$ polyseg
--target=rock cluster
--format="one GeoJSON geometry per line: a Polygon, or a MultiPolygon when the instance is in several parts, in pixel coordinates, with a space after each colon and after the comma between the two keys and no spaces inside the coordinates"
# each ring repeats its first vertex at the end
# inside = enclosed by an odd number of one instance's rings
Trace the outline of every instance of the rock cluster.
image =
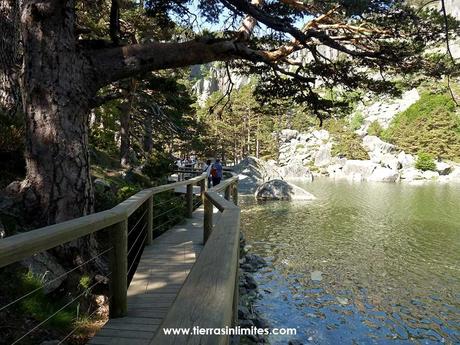
{"type": "Polygon", "coordinates": [[[336,179],[343,178],[356,181],[369,181],[390,182],[403,181],[412,182],[434,180],[439,182],[460,181],[460,165],[452,162],[447,162],[437,161],[435,171],[422,171],[415,168],[417,157],[399,150],[393,145],[382,140],[376,136],[366,135],[362,138],[362,146],[368,152],[369,160],[349,160],[343,157],[333,156],[331,150],[335,139],[325,130],[314,130],[304,134],[293,130],[282,130],[280,137],[280,151],[279,162],[280,168],[292,166],[294,162],[309,167],[314,167],[319,174],[328,176],[336,179]]]}
{"type": "MultiPolygon", "coordinates": [[[[246,245],[245,239],[243,234],[240,234],[240,258],[239,290],[238,323],[241,328],[249,328],[253,327],[262,328],[268,328],[269,325],[265,319],[255,310],[254,305],[255,301],[259,298],[257,284],[252,274],[258,270],[266,266],[265,260],[258,256],[248,252],[250,247],[246,245]]],[[[262,335],[244,335],[244,344],[261,344],[266,343],[266,338],[262,335]]]]}
{"type": "Polygon", "coordinates": [[[264,183],[257,188],[255,195],[258,200],[276,200],[299,201],[314,200],[315,198],[312,194],[299,187],[289,183],[283,180],[278,179],[274,179],[264,183]]]}
{"type": "Polygon", "coordinates": [[[357,112],[361,113],[363,117],[363,125],[358,129],[357,133],[361,135],[365,135],[370,125],[375,121],[379,123],[384,128],[388,128],[391,121],[396,114],[404,111],[421,98],[416,88],[405,92],[404,91],[401,98],[384,98],[367,106],[360,104],[357,108],[357,112]]]}

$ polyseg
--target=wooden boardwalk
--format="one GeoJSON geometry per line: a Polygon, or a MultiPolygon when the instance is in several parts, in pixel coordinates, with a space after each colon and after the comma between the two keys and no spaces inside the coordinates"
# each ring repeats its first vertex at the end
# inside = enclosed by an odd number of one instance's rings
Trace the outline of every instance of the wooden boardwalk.
{"type": "Polygon", "coordinates": [[[128,289],[128,316],[122,318],[110,319],[89,343],[96,345],[144,345],[149,344],[159,326],[162,322],[178,293],[203,247],[203,209],[202,207],[193,212],[193,218],[187,219],[185,224],[175,226],[154,240],[150,246],[146,246],[143,253],[135,274],[128,289]]]}

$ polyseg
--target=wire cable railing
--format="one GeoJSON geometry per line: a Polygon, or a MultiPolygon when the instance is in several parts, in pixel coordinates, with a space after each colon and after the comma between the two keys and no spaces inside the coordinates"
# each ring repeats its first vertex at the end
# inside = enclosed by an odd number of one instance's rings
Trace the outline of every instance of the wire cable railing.
{"type": "MultiPolygon", "coordinates": [[[[150,188],[140,192],[111,209],[54,225],[8,237],[0,241],[0,268],[22,260],[38,253],[43,252],[102,230],[109,230],[103,234],[109,236],[109,247],[101,249],[97,254],[49,280],[42,281],[39,287],[33,286],[31,290],[20,296],[12,297],[12,301],[1,299],[6,303],[0,308],[2,312],[42,291],[72,274],[73,276],[88,265],[97,266],[94,261],[102,259],[106,256],[109,267],[108,272],[100,273],[104,277],[110,278],[110,291],[101,293],[106,296],[111,295],[105,301],[109,302],[110,317],[117,317],[126,315],[127,305],[127,281],[134,273],[145,246],[151,242],[153,234],[159,229],[163,230],[170,225],[190,216],[192,210],[199,206],[204,195],[206,178],[202,175],[186,181],[150,188]],[[153,197],[162,193],[179,193],[177,188],[187,186],[185,195],[153,197]],[[195,195],[192,185],[200,184],[201,190],[201,195],[195,195]],[[168,216],[165,222],[161,221],[168,216]],[[123,272],[124,279],[120,278],[123,272]]],[[[107,280],[98,280],[89,286],[85,285],[84,291],[78,291],[81,287],[76,287],[75,296],[62,297],[63,305],[59,305],[59,301],[48,311],[48,315],[39,316],[29,315],[28,318],[35,319],[36,324],[18,337],[8,335],[14,345],[23,341],[54,318],[61,312],[71,310],[70,306],[86,295],[91,294],[98,285],[106,284],[107,280]]],[[[81,324],[75,325],[67,334],[60,336],[60,344],[65,342],[81,328],[81,324]]],[[[88,311],[84,317],[90,319],[97,313],[98,308],[88,311]]],[[[0,330],[0,340],[3,337],[0,330]]]]}
{"type": "Polygon", "coordinates": [[[55,282],[65,277],[71,273],[86,265],[112,250],[114,248],[112,247],[110,248],[105,250],[99,254],[86,261],[71,269],[51,280],[46,282],[41,286],[25,294],[13,301],[1,307],[0,308],[0,312],[4,310],[26,298],[29,297],[34,294],[55,282]]]}

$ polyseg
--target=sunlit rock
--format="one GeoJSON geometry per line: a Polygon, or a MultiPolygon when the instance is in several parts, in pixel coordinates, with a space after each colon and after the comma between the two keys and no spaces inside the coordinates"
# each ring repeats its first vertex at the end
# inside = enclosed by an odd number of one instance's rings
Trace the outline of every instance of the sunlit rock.
{"type": "Polygon", "coordinates": [[[299,187],[282,180],[276,179],[264,183],[259,187],[257,189],[255,195],[258,200],[278,200],[299,201],[314,200],[315,198],[312,194],[299,187]]]}

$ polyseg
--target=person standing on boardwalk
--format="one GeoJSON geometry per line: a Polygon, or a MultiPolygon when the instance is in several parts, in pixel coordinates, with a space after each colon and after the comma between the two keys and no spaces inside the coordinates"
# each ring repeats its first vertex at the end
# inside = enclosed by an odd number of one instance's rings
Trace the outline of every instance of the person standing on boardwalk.
{"type": "Polygon", "coordinates": [[[219,184],[222,178],[223,174],[223,168],[220,162],[220,159],[216,159],[215,163],[212,166],[211,170],[212,182],[213,186],[215,186],[219,184]]]}
{"type": "Polygon", "coordinates": [[[211,187],[212,183],[211,168],[212,170],[212,161],[209,159],[208,159],[205,164],[203,168],[203,173],[207,173],[206,174],[207,179],[208,187],[211,187]]]}

